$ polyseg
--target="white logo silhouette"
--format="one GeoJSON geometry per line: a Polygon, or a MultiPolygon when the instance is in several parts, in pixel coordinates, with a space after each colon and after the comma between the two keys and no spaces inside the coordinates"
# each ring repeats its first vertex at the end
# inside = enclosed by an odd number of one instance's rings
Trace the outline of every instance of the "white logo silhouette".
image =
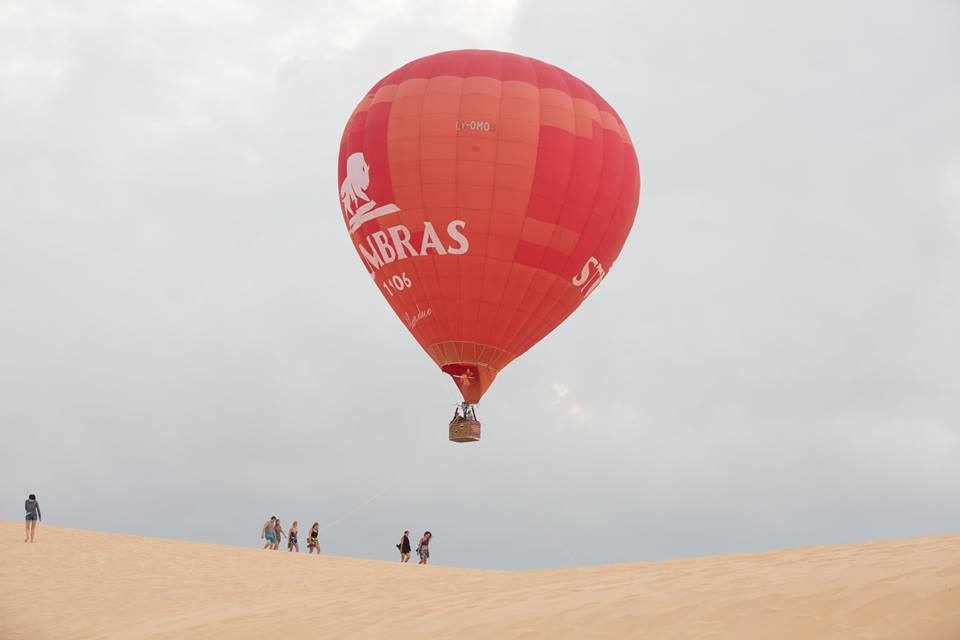
{"type": "Polygon", "coordinates": [[[346,176],[340,188],[340,196],[348,226],[351,235],[365,223],[376,218],[396,212],[400,210],[393,202],[378,207],[376,201],[372,200],[365,192],[370,183],[369,166],[366,162],[362,152],[355,152],[346,159],[346,176]]]}

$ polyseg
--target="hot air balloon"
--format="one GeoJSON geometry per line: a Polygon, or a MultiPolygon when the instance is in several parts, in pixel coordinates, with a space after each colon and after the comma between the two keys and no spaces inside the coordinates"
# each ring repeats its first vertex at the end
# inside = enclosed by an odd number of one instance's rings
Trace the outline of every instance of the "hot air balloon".
{"type": "Polygon", "coordinates": [[[587,84],[559,68],[529,57],[496,51],[464,50],[439,53],[407,63],[377,82],[360,101],[344,128],[339,155],[339,195],[346,228],[361,260],[394,312],[440,369],[452,377],[462,396],[449,431],[451,441],[478,441],[481,430],[474,409],[501,369],[533,346],[573,312],[609,273],[634,222],[640,187],[638,161],[627,130],[614,109],[587,84]]]}

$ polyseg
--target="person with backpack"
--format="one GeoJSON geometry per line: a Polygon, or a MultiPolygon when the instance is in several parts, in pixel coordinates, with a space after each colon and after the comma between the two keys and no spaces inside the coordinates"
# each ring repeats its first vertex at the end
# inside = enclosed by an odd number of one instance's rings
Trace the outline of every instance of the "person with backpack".
{"type": "Polygon", "coordinates": [[[25,509],[26,513],[25,518],[25,543],[33,543],[35,540],[36,529],[38,524],[42,519],[38,501],[35,494],[30,494],[25,502],[25,509]]]}

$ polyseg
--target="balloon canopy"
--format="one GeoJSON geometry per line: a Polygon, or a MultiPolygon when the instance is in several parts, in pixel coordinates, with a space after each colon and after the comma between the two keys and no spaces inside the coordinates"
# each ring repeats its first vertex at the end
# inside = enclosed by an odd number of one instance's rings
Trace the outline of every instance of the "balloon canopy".
{"type": "Polygon", "coordinates": [[[559,68],[528,57],[493,51],[466,50],[440,53],[410,62],[383,78],[368,91],[349,118],[342,137],[339,160],[339,192],[345,224],[359,257],[393,310],[430,357],[455,381],[466,403],[477,403],[503,368],[544,337],[575,310],[609,272],[633,224],[639,197],[640,179],[636,154],[625,126],[613,108],[587,84],[559,68]]]}

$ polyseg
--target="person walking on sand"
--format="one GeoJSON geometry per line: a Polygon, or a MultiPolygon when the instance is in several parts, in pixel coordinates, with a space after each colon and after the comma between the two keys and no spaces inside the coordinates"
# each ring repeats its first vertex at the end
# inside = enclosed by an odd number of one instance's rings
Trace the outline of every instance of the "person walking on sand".
{"type": "Polygon", "coordinates": [[[429,545],[432,538],[432,534],[430,531],[426,531],[420,539],[416,550],[420,559],[418,564],[427,565],[430,556],[429,545]]]}
{"type": "Polygon", "coordinates": [[[288,532],[288,552],[295,552],[299,553],[298,537],[298,521],[293,521],[290,528],[288,532]]]}
{"type": "Polygon", "coordinates": [[[411,547],[409,537],[409,531],[405,529],[400,542],[397,547],[400,552],[400,563],[406,563],[409,561],[411,551],[411,547]]]}
{"type": "Polygon", "coordinates": [[[35,540],[36,529],[38,524],[42,519],[38,501],[37,500],[35,494],[30,494],[25,502],[25,543],[33,543],[35,540]]]}
{"type": "Polygon", "coordinates": [[[279,518],[276,518],[274,525],[274,537],[273,550],[278,550],[283,537],[286,537],[281,525],[281,522],[279,518]]]}
{"type": "Polygon", "coordinates": [[[261,539],[265,539],[265,543],[263,547],[264,550],[268,549],[272,549],[275,541],[274,528],[276,520],[276,516],[271,516],[264,524],[261,531],[261,539]]]}
{"type": "Polygon", "coordinates": [[[320,554],[320,547],[318,538],[319,532],[319,522],[314,522],[308,534],[307,543],[308,549],[308,553],[315,553],[320,554]]]}

